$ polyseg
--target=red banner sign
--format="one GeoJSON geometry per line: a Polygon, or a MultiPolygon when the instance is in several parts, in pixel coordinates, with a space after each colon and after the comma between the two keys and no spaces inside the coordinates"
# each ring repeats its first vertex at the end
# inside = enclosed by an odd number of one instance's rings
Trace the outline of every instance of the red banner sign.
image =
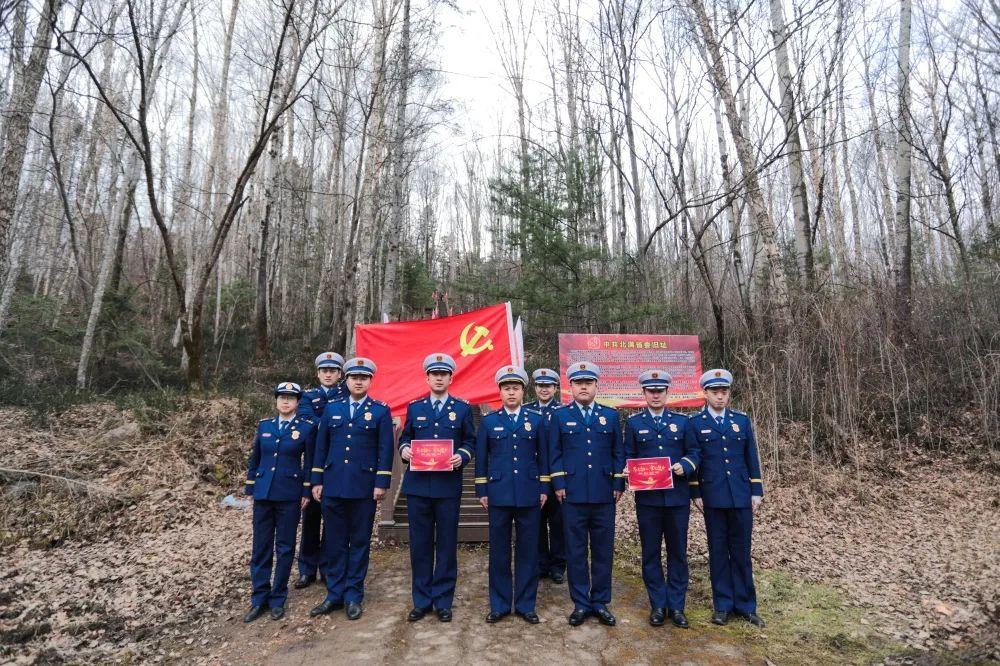
{"type": "Polygon", "coordinates": [[[569,382],[566,377],[567,369],[572,363],[586,361],[597,364],[601,371],[597,401],[610,407],[638,408],[646,405],[637,379],[641,372],[652,369],[664,369],[672,375],[667,403],[669,407],[701,407],[705,403],[698,381],[702,372],[700,350],[698,337],[693,335],[591,334],[559,334],[559,349],[562,402],[572,401],[569,382]]]}
{"type": "Polygon", "coordinates": [[[453,467],[449,460],[454,454],[454,446],[452,440],[439,440],[412,440],[410,444],[411,450],[411,459],[408,463],[411,471],[451,471],[453,467]]]}
{"type": "Polygon", "coordinates": [[[671,459],[667,457],[652,457],[654,458],[630,459],[626,460],[626,469],[628,476],[629,488],[634,491],[657,490],[673,489],[673,477],[671,467],[671,459]]]}
{"type": "Polygon", "coordinates": [[[513,325],[509,303],[503,303],[463,314],[441,318],[380,324],[358,325],[355,330],[357,355],[372,359],[378,368],[370,390],[373,397],[386,402],[390,406],[393,416],[404,416],[408,403],[429,393],[422,364],[427,355],[440,351],[453,357],[457,366],[449,393],[474,405],[487,403],[497,408],[500,404],[495,378],[496,371],[503,365],[513,363],[517,357],[514,341],[513,325]]]}

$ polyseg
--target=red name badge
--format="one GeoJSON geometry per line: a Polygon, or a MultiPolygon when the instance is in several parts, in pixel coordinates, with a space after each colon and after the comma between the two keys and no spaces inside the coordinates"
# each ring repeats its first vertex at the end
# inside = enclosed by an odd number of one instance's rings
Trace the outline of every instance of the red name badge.
{"type": "Polygon", "coordinates": [[[634,491],[673,489],[672,463],[670,457],[651,457],[653,458],[629,459],[625,462],[629,483],[629,488],[634,491]]]}
{"type": "Polygon", "coordinates": [[[454,453],[452,440],[445,440],[436,439],[432,440],[414,440],[410,441],[411,455],[409,466],[411,471],[452,471],[453,467],[450,460],[454,453]]]}

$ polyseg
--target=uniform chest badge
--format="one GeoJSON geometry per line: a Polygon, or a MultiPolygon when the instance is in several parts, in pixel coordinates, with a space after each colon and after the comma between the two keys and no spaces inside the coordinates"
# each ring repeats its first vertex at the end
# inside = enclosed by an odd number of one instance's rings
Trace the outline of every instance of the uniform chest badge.
{"type": "Polygon", "coordinates": [[[365,412],[364,419],[366,421],[370,421],[372,420],[372,416],[370,412],[365,412]]]}
{"type": "Polygon", "coordinates": [[[457,417],[456,413],[454,412],[449,412],[448,419],[453,422],[456,421],[457,417]]]}
{"type": "Polygon", "coordinates": [[[262,437],[266,437],[265,438],[273,436],[270,434],[272,433],[262,433],[262,437]]]}
{"type": "Polygon", "coordinates": [[[530,432],[532,429],[531,424],[528,422],[527,421],[524,425],[524,429],[526,432],[530,432]]]}
{"type": "Polygon", "coordinates": [[[671,423],[669,426],[670,431],[673,432],[677,432],[678,430],[678,428],[676,424],[675,423],[671,423]]]}
{"type": "Polygon", "coordinates": [[[600,425],[605,425],[607,424],[607,420],[606,417],[600,415],[599,420],[600,425]]]}
{"type": "Polygon", "coordinates": [[[291,437],[294,440],[298,440],[300,436],[300,432],[297,430],[292,430],[291,437]]]}
{"type": "Polygon", "coordinates": [[[735,432],[739,432],[741,430],[740,429],[737,423],[733,423],[732,426],[733,431],[735,432]]]}

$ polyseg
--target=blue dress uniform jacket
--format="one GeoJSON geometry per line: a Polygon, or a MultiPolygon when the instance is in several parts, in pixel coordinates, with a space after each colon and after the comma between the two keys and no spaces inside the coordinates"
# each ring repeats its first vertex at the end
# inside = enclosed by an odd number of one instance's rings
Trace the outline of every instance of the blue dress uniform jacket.
{"type": "Polygon", "coordinates": [[[445,497],[460,497],[462,490],[462,467],[473,459],[475,444],[475,433],[471,407],[467,402],[449,395],[442,407],[439,416],[435,416],[430,396],[411,402],[407,409],[406,417],[399,443],[400,450],[416,439],[449,439],[453,441],[455,452],[462,456],[463,465],[450,472],[414,472],[407,469],[403,478],[402,492],[408,495],[436,498],[445,497]]]}
{"type": "Polygon", "coordinates": [[[618,413],[615,409],[594,403],[590,422],[586,421],[576,402],[553,410],[549,415],[548,438],[550,453],[550,475],[554,490],[566,489],[566,501],[578,503],[605,503],[614,502],[613,491],[623,491],[625,486],[623,470],[625,465],[624,447],[618,413]]]}
{"type": "Polygon", "coordinates": [[[625,432],[626,458],[670,457],[672,463],[680,463],[686,473],[682,476],[674,475],[674,487],[669,490],[649,490],[635,493],[635,504],[655,506],[677,506],[688,505],[690,501],[689,481],[696,473],[701,455],[701,446],[697,438],[687,428],[688,416],[665,409],[658,424],[647,408],[627,418],[625,432]]]}
{"type": "Polygon", "coordinates": [[[538,577],[538,551],[540,500],[548,485],[545,419],[540,413],[522,407],[513,421],[502,408],[483,417],[477,433],[476,462],[476,495],[489,498],[489,594],[491,611],[503,614],[513,609],[522,614],[535,611],[538,577]],[[511,575],[511,553],[514,548],[514,576],[511,575]]]}
{"type": "Polygon", "coordinates": [[[697,480],[690,483],[693,498],[703,498],[714,609],[719,612],[756,613],[756,595],[752,572],[751,550],[753,518],[751,497],[764,495],[759,456],[750,419],[745,413],[727,409],[720,425],[707,409],[689,418],[688,427],[702,445],[702,461],[697,480]]]}
{"type": "Polygon", "coordinates": [[[294,416],[284,434],[280,433],[277,416],[259,421],[248,465],[245,492],[256,500],[289,501],[309,496],[311,485],[306,472],[310,467],[314,450],[315,427],[313,421],[301,416],[294,416]]]}
{"type": "Polygon", "coordinates": [[[350,398],[339,400],[327,405],[319,424],[314,462],[311,472],[311,485],[323,485],[323,496],[349,498],[372,498],[374,488],[388,488],[391,480],[393,459],[393,428],[390,410],[386,404],[366,396],[356,410],[354,417],[350,417],[350,398]]]}
{"type": "MultiPolygon", "coordinates": [[[[556,575],[561,576],[565,573],[566,565],[563,518],[560,502],[556,499],[551,482],[547,487],[548,500],[541,510],[539,525],[538,554],[538,567],[540,576],[556,575]]],[[[547,405],[543,406],[536,400],[523,404],[524,408],[540,412],[547,423],[550,412],[561,406],[557,398],[553,398],[547,405]]]]}
{"type": "Polygon", "coordinates": [[[471,408],[468,403],[449,395],[442,406],[439,415],[435,416],[431,396],[412,402],[408,407],[405,423],[400,439],[400,450],[415,439],[451,439],[463,462],[459,468],[449,472],[416,472],[406,469],[401,491],[407,495],[407,511],[412,579],[412,595],[414,608],[446,610],[452,607],[457,576],[457,540],[462,488],[462,470],[474,456],[475,436],[471,408]]]}
{"type": "Polygon", "coordinates": [[[674,488],[669,490],[648,490],[635,493],[636,514],[640,537],[642,564],[642,576],[651,607],[679,611],[684,611],[689,577],[687,550],[690,509],[689,479],[695,476],[700,459],[700,443],[687,426],[688,417],[682,414],[664,410],[658,423],[647,408],[627,418],[625,433],[626,454],[628,458],[643,458],[669,456],[672,462],[681,464],[685,472],[683,476],[674,475],[674,488]],[[662,562],[662,549],[665,542],[667,551],[667,577],[662,562]]]}
{"type": "Polygon", "coordinates": [[[278,417],[264,419],[259,422],[248,464],[246,492],[254,497],[252,549],[250,566],[253,588],[251,605],[256,606],[283,607],[287,598],[288,581],[294,556],[296,535],[300,514],[300,499],[309,495],[310,485],[305,472],[310,468],[314,447],[314,424],[309,420],[297,415],[286,426],[284,432],[280,431],[278,417]]]}
{"type": "Polygon", "coordinates": [[[370,545],[376,507],[373,493],[375,488],[389,488],[393,459],[393,426],[389,407],[385,403],[366,397],[357,404],[353,418],[351,418],[351,397],[333,402],[326,407],[318,430],[315,462],[312,472],[312,485],[323,484],[321,507],[325,532],[321,565],[327,590],[326,600],[334,603],[363,602],[364,584],[370,560],[370,545]]]}
{"type": "Polygon", "coordinates": [[[551,462],[550,477],[556,490],[565,489],[566,495],[562,507],[566,547],[569,590],[575,609],[590,612],[605,608],[611,599],[611,576],[614,548],[615,511],[614,492],[624,490],[624,448],[618,411],[595,403],[589,420],[585,418],[578,404],[574,403],[551,411],[547,428],[551,462]]]}
{"type": "Polygon", "coordinates": [[[539,412],[521,408],[516,421],[512,421],[502,408],[483,417],[477,433],[476,457],[475,468],[476,473],[475,484],[477,497],[488,497],[490,505],[518,507],[539,507],[540,494],[545,494],[550,481],[544,417],[539,412]]]}
{"type": "Polygon", "coordinates": [[[691,482],[691,493],[694,498],[702,498],[706,507],[719,508],[751,508],[751,496],[763,496],[763,488],[759,455],[750,419],[745,413],[727,409],[722,424],[718,423],[707,409],[693,415],[688,421],[688,428],[701,445],[701,465],[696,481],[691,482]]]}
{"type": "Polygon", "coordinates": [[[325,410],[328,405],[336,401],[347,397],[349,394],[345,386],[344,382],[339,382],[329,389],[320,386],[305,391],[301,397],[297,411],[301,415],[312,417],[317,421],[321,418],[325,410]]]}

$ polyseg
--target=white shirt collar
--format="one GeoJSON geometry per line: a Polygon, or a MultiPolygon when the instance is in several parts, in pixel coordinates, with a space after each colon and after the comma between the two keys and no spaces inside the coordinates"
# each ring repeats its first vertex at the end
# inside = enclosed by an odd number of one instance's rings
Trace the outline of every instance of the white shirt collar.
{"type": "Polygon", "coordinates": [[[705,406],[710,415],[714,418],[721,417],[725,418],[726,413],[726,409],[719,411],[714,410],[711,406],[705,406]]]}
{"type": "Polygon", "coordinates": [[[450,396],[446,392],[441,398],[437,398],[432,393],[429,397],[430,402],[433,407],[435,400],[440,400],[443,407],[448,401],[450,396]]]}
{"type": "Polygon", "coordinates": [[[595,410],[595,403],[591,402],[588,406],[584,406],[584,405],[576,401],[574,401],[578,407],[581,411],[582,412],[586,412],[587,409],[595,410]]]}
{"type": "Polygon", "coordinates": [[[517,419],[521,410],[519,406],[517,410],[516,410],[512,412],[505,406],[502,408],[505,413],[513,415],[515,420],[517,419]]]}
{"type": "Polygon", "coordinates": [[[367,393],[360,399],[356,400],[348,393],[348,403],[353,404],[357,403],[359,406],[365,403],[367,399],[367,393]]]}
{"type": "Polygon", "coordinates": [[[550,399],[550,400],[544,403],[540,400],[537,400],[537,402],[538,406],[542,408],[546,408],[553,404],[554,400],[555,399],[550,399]]]}
{"type": "Polygon", "coordinates": [[[647,406],[647,411],[654,417],[662,417],[666,412],[666,408],[662,408],[658,411],[654,411],[651,407],[647,406]]]}

